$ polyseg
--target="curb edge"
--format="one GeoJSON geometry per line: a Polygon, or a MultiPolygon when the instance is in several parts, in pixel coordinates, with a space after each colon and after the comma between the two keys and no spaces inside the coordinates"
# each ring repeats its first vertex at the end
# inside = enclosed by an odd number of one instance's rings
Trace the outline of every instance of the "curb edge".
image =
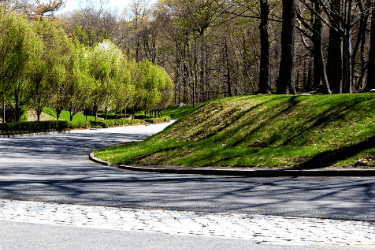
{"type": "Polygon", "coordinates": [[[125,165],[119,165],[104,161],[94,156],[93,151],[89,156],[90,160],[103,165],[109,166],[113,166],[117,168],[131,171],[148,172],[166,173],[187,174],[211,175],[232,176],[257,177],[274,177],[289,176],[293,177],[304,176],[311,176],[309,177],[320,176],[332,177],[339,176],[375,176],[375,169],[353,169],[345,170],[347,169],[324,170],[242,170],[220,169],[197,169],[188,167],[184,168],[164,168],[142,167],[133,166],[125,165]]]}

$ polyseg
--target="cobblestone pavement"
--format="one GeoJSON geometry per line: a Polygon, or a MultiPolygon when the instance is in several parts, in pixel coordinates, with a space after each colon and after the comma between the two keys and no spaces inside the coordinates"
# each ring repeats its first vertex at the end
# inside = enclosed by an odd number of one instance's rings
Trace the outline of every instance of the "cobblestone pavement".
{"type": "Polygon", "coordinates": [[[243,239],[261,243],[311,245],[319,244],[375,247],[375,223],[371,222],[358,221],[321,219],[290,217],[255,215],[240,213],[207,213],[183,211],[140,209],[94,206],[75,205],[0,199],[0,219],[21,222],[26,222],[79,227],[110,229],[130,231],[136,231],[157,232],[169,234],[196,235],[243,239]]]}

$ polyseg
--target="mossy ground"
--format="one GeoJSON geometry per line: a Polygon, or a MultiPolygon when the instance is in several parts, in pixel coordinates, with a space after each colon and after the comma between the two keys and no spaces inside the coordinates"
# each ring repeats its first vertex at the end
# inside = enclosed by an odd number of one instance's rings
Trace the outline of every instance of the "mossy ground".
{"type": "Polygon", "coordinates": [[[142,142],[135,143],[101,149],[95,152],[95,156],[114,163],[143,165],[167,165],[241,167],[297,168],[312,168],[360,166],[375,166],[375,94],[342,94],[338,95],[248,95],[213,100],[198,106],[194,109],[185,106],[184,110],[171,107],[164,112],[173,117],[171,113],[175,112],[177,117],[183,111],[182,117],[174,124],[162,132],[149,138],[142,142]]]}

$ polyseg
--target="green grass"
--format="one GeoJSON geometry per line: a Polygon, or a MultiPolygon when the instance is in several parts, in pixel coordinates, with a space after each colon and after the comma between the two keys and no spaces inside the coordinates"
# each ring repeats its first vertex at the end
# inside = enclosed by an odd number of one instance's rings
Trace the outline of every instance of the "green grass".
{"type": "MultiPolygon", "coordinates": [[[[73,121],[86,121],[86,117],[82,113],[78,113],[73,116],[73,121]]],[[[46,107],[46,108],[43,109],[43,112],[47,113],[49,115],[55,117],[53,118],[57,118],[56,112],[54,109],[46,107]]],[[[63,110],[60,115],[59,119],[62,120],[70,120],[70,115],[68,111],[63,110]]],[[[88,118],[87,120],[95,120],[95,117],[93,116],[88,116],[87,118],[88,118]]]]}
{"type": "Polygon", "coordinates": [[[193,111],[194,110],[193,106],[190,106],[186,105],[188,106],[183,106],[180,108],[176,106],[172,106],[168,107],[163,110],[163,115],[166,115],[171,117],[171,119],[178,119],[182,118],[182,117],[187,115],[193,111]]]}
{"type": "Polygon", "coordinates": [[[145,165],[153,164],[158,165],[167,164],[169,165],[239,167],[302,168],[319,168],[337,166],[343,167],[354,166],[375,166],[375,99],[373,94],[343,94],[341,95],[314,95],[310,96],[294,95],[248,95],[219,99],[210,101],[193,109],[188,107],[184,116],[183,109],[169,108],[163,112],[174,118],[180,118],[177,122],[162,132],[141,142],[100,149],[94,153],[99,158],[115,163],[145,165]]]}

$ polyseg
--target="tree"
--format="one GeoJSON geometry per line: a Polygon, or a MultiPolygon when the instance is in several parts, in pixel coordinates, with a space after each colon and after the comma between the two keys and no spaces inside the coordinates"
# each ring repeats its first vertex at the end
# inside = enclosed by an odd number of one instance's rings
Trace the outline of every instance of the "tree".
{"type": "Polygon", "coordinates": [[[261,42],[260,40],[261,46],[261,54],[260,65],[259,86],[258,93],[270,93],[271,87],[270,89],[269,76],[269,51],[270,47],[269,42],[269,5],[268,0],[260,0],[260,4],[261,12],[260,16],[261,18],[261,22],[259,26],[260,32],[261,42]]]}
{"type": "Polygon", "coordinates": [[[126,109],[127,107],[131,107],[135,104],[133,104],[135,92],[136,92],[135,87],[131,82],[132,74],[131,76],[130,66],[125,57],[124,59],[119,66],[120,67],[118,76],[116,80],[115,81],[116,86],[115,97],[115,101],[116,120],[117,118],[117,111],[125,109],[124,115],[126,116],[126,109]]]}
{"type": "MultiPolygon", "coordinates": [[[[298,18],[298,22],[302,24],[305,29],[298,27],[301,33],[301,36],[306,36],[312,41],[313,47],[312,49],[314,66],[313,72],[314,76],[313,77],[314,81],[313,86],[315,89],[322,87],[322,92],[327,94],[331,93],[330,87],[326,73],[325,64],[323,57],[322,46],[322,21],[320,17],[321,13],[321,7],[317,0],[313,0],[310,12],[308,15],[310,15],[310,23],[308,23],[307,19],[302,17],[303,14],[302,11],[295,11],[298,18]],[[321,86],[321,81],[323,83],[321,86]]],[[[308,47],[309,51],[312,48],[308,47]]],[[[307,4],[306,2],[303,3],[307,4]]]]}
{"type": "Polygon", "coordinates": [[[296,94],[296,89],[295,87],[294,76],[295,44],[295,29],[296,23],[295,4],[295,0],[283,0],[283,12],[282,16],[283,18],[281,47],[282,45],[281,59],[279,72],[279,76],[277,84],[277,92],[280,94],[290,94],[288,93],[296,94]]]}
{"type": "Polygon", "coordinates": [[[5,9],[0,8],[0,27],[1,32],[0,49],[1,59],[0,74],[1,78],[0,82],[2,95],[4,100],[10,98],[15,104],[16,120],[19,121],[21,116],[23,107],[29,102],[31,93],[30,76],[34,74],[34,71],[38,71],[40,65],[37,59],[42,51],[42,41],[35,33],[26,19],[21,16],[17,16],[12,12],[6,13],[5,9]]]}
{"type": "Polygon", "coordinates": [[[158,89],[160,94],[160,99],[158,103],[157,101],[156,107],[159,117],[163,116],[163,109],[169,105],[173,102],[174,92],[174,86],[172,78],[171,78],[165,70],[165,69],[159,66],[155,66],[159,72],[160,76],[158,85],[158,89]]]}
{"type": "Polygon", "coordinates": [[[374,88],[375,88],[375,3],[372,3],[372,10],[371,27],[370,48],[370,52],[368,66],[368,73],[366,86],[364,90],[365,91],[369,91],[374,88]]]}
{"type": "Polygon", "coordinates": [[[65,33],[60,29],[57,28],[53,22],[46,20],[37,20],[33,22],[33,27],[38,36],[43,38],[43,53],[41,53],[39,58],[35,62],[35,71],[31,74],[30,81],[32,85],[33,98],[30,99],[31,105],[35,110],[37,114],[38,121],[40,120],[40,116],[44,108],[50,104],[53,97],[53,88],[52,83],[54,82],[47,79],[50,79],[47,74],[49,74],[57,61],[61,61],[64,54],[64,43],[68,43],[65,33]]]}
{"type": "MultiPolygon", "coordinates": [[[[325,17],[316,12],[314,13],[330,28],[327,65],[327,75],[332,90],[336,93],[352,93],[353,89],[354,73],[354,64],[357,48],[353,49],[352,43],[353,37],[353,29],[359,22],[362,26],[358,36],[356,47],[359,46],[360,39],[364,39],[364,35],[360,34],[364,32],[366,26],[363,21],[370,14],[371,8],[368,1],[338,0],[333,0],[327,3],[320,1],[325,17]]],[[[305,2],[305,4],[310,10],[314,11],[312,7],[305,2]]]]}
{"type": "Polygon", "coordinates": [[[90,56],[84,46],[76,43],[75,49],[71,51],[67,69],[68,69],[68,75],[67,79],[68,83],[68,92],[69,99],[68,108],[70,115],[70,121],[72,121],[75,114],[84,109],[88,105],[91,94],[91,88],[93,80],[90,74],[90,56]]]}
{"type": "Polygon", "coordinates": [[[104,108],[107,116],[107,112],[111,105],[114,100],[115,94],[115,79],[117,78],[119,71],[119,67],[121,63],[124,58],[122,53],[113,43],[108,40],[104,40],[103,42],[98,44],[92,51],[91,54],[90,73],[94,79],[93,94],[92,98],[93,100],[93,109],[97,120],[97,112],[99,108],[104,108]]]}

